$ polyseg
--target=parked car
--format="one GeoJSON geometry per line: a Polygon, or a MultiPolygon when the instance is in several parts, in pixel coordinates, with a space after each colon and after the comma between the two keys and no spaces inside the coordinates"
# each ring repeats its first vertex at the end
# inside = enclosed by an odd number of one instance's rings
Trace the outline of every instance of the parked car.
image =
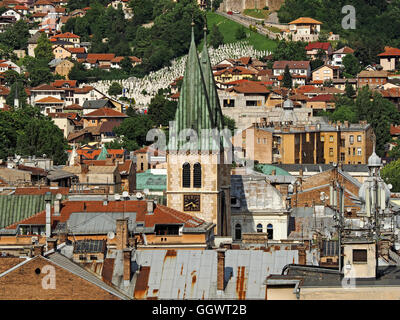
{"type": "Polygon", "coordinates": [[[232,12],[235,14],[240,14],[240,11],[237,11],[233,10],[232,12]]]}
{"type": "Polygon", "coordinates": [[[232,15],[233,15],[233,12],[232,11],[228,11],[227,14],[232,15]]]}

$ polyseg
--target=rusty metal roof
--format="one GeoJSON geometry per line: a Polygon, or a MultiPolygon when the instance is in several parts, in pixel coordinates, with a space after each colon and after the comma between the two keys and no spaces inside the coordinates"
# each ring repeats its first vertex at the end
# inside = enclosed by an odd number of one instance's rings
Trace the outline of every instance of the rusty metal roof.
{"type": "Polygon", "coordinates": [[[271,274],[281,274],[284,265],[298,263],[298,250],[265,251],[257,250],[227,250],[225,254],[225,274],[226,288],[222,294],[217,294],[217,252],[213,250],[144,250],[135,252],[135,261],[141,266],[141,270],[138,274],[134,294],[135,299],[247,299],[265,299],[265,278],[271,274]]]}

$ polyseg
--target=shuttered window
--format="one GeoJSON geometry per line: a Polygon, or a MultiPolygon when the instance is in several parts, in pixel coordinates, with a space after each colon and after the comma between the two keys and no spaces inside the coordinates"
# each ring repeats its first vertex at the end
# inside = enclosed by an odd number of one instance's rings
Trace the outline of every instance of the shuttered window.
{"type": "Polygon", "coordinates": [[[193,187],[196,188],[201,188],[202,180],[201,182],[202,178],[201,165],[200,163],[196,163],[195,165],[194,163],[194,183],[193,187]]]}
{"type": "Polygon", "coordinates": [[[353,252],[353,264],[354,262],[361,263],[367,263],[367,250],[365,249],[354,249],[353,252]]]}
{"type": "Polygon", "coordinates": [[[182,176],[183,188],[190,188],[190,179],[191,181],[190,176],[190,164],[188,163],[184,163],[182,169],[182,176]]]}

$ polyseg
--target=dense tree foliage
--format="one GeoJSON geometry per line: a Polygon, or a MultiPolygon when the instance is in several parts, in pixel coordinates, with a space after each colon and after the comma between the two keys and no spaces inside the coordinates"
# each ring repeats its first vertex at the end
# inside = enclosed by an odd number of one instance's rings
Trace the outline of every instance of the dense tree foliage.
{"type": "Polygon", "coordinates": [[[283,76],[283,87],[288,88],[292,88],[292,77],[289,70],[289,66],[287,65],[286,64],[283,76]]]}
{"type": "Polygon", "coordinates": [[[112,96],[116,96],[122,94],[122,90],[123,90],[122,86],[118,83],[117,82],[113,82],[110,86],[108,90],[108,94],[112,96]]]}
{"type": "Polygon", "coordinates": [[[7,54],[11,54],[12,51],[18,49],[25,49],[27,46],[27,41],[30,36],[29,33],[29,27],[28,23],[23,20],[20,20],[6,28],[5,32],[0,33],[0,50],[7,54]]]}
{"type": "Polygon", "coordinates": [[[306,51],[305,48],[307,44],[301,41],[297,42],[282,40],[283,41],[279,41],[278,45],[274,52],[273,53],[273,58],[275,61],[286,60],[293,60],[297,61],[308,60],[306,55],[306,51]]]}
{"type": "Polygon", "coordinates": [[[392,188],[391,192],[400,192],[400,159],[397,160],[392,162],[383,167],[381,171],[381,177],[383,178],[385,182],[389,184],[389,183],[392,184],[393,188],[392,188]]]}
{"type": "Polygon", "coordinates": [[[54,160],[54,164],[65,164],[67,157],[66,153],[67,143],[61,130],[55,125],[51,119],[40,113],[39,108],[27,107],[16,109],[13,111],[6,111],[0,112],[0,158],[4,159],[8,156],[18,154],[25,156],[41,156],[45,154],[54,160]]]}

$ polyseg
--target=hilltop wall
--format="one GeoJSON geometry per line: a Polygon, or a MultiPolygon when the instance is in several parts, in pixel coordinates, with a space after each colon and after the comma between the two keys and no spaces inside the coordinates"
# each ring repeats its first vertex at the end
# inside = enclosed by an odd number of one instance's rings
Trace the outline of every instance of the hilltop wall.
{"type": "Polygon", "coordinates": [[[271,11],[275,11],[279,9],[284,2],[286,0],[224,0],[221,4],[219,10],[224,12],[231,11],[241,11],[241,12],[245,9],[261,9],[265,7],[266,6],[268,6],[271,11]]]}

